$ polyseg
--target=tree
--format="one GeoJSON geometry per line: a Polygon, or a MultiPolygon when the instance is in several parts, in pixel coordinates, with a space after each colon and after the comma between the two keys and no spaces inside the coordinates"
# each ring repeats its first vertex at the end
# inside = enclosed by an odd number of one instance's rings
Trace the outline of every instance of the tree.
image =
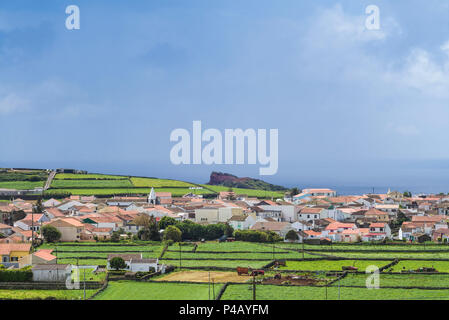
{"type": "Polygon", "coordinates": [[[407,198],[411,198],[412,196],[411,192],[409,191],[405,191],[403,194],[403,196],[407,198]]]}
{"type": "Polygon", "coordinates": [[[120,233],[116,231],[112,233],[111,237],[111,241],[114,242],[119,242],[120,238],[120,233]]]}
{"type": "Polygon", "coordinates": [[[110,260],[110,267],[116,270],[118,270],[125,269],[127,266],[123,258],[119,257],[115,257],[110,260]]]}
{"type": "Polygon", "coordinates": [[[62,235],[60,231],[56,228],[54,226],[48,225],[46,225],[41,228],[41,232],[46,242],[54,242],[58,241],[61,237],[62,235]]]}
{"type": "Polygon", "coordinates": [[[292,230],[288,231],[285,237],[285,239],[289,240],[290,241],[295,241],[299,239],[298,235],[295,230],[292,230]]]}
{"type": "Polygon", "coordinates": [[[180,242],[182,238],[182,232],[176,227],[171,225],[166,228],[164,232],[164,240],[171,240],[175,242],[180,242]]]}
{"type": "Polygon", "coordinates": [[[158,227],[157,222],[154,216],[149,216],[145,214],[143,214],[136,218],[133,222],[138,226],[142,226],[144,228],[140,230],[139,229],[138,235],[139,239],[148,241],[149,240],[157,241],[160,240],[159,230],[158,227]]]}
{"type": "Polygon", "coordinates": [[[42,213],[43,211],[42,198],[40,197],[39,196],[38,200],[37,200],[35,205],[32,210],[33,210],[34,213],[42,213]]]}
{"type": "Polygon", "coordinates": [[[176,220],[174,218],[167,216],[165,216],[161,218],[158,224],[159,228],[160,229],[162,230],[167,228],[167,227],[171,225],[175,225],[176,224],[176,220]]]}
{"type": "Polygon", "coordinates": [[[296,187],[295,187],[291,189],[290,192],[290,196],[292,197],[300,193],[300,190],[296,187]]]}
{"type": "Polygon", "coordinates": [[[136,226],[149,227],[150,223],[150,219],[148,215],[144,214],[140,215],[133,220],[133,222],[136,226]]]}

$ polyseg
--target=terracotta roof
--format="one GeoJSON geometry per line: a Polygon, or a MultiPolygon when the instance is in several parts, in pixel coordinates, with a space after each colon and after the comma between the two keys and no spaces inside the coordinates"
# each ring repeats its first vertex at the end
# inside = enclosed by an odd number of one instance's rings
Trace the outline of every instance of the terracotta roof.
{"type": "Polygon", "coordinates": [[[47,261],[51,261],[58,258],[50,253],[54,250],[50,249],[41,249],[34,253],[34,255],[38,257],[47,261]]]}
{"type": "Polygon", "coordinates": [[[12,251],[29,252],[31,247],[31,244],[25,243],[8,243],[6,244],[0,244],[0,255],[9,255],[12,251]]]}

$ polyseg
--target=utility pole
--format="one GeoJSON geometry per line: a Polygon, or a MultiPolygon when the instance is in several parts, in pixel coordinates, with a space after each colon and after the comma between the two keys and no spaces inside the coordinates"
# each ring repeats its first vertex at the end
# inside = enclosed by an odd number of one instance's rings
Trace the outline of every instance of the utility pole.
{"type": "Polygon", "coordinates": [[[179,264],[181,270],[182,263],[181,250],[181,242],[179,242],[179,264]]]}
{"type": "Polygon", "coordinates": [[[210,284],[210,270],[209,272],[209,279],[208,283],[209,295],[209,300],[211,300],[210,284]]]}
{"type": "Polygon", "coordinates": [[[32,232],[31,243],[31,247],[33,250],[34,246],[34,212],[36,207],[35,206],[32,210],[32,214],[31,212],[32,218],[32,224],[31,228],[32,232]]]}
{"type": "Polygon", "coordinates": [[[302,252],[303,260],[305,258],[304,249],[304,240],[305,240],[303,236],[302,245],[302,252]]]}
{"type": "Polygon", "coordinates": [[[86,289],[85,274],[85,270],[87,269],[83,268],[84,273],[83,280],[84,286],[83,284],[84,289],[83,287],[84,295],[84,300],[86,300],[86,289]]]}
{"type": "Polygon", "coordinates": [[[253,273],[253,300],[256,300],[256,286],[255,277],[255,273],[253,273]]]}
{"type": "Polygon", "coordinates": [[[340,301],[340,277],[339,275],[338,284],[338,298],[340,301]]]}

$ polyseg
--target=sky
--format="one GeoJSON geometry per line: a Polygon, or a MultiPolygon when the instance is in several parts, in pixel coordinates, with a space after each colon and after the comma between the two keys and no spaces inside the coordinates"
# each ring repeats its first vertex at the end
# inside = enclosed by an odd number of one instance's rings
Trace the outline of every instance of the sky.
{"type": "Polygon", "coordinates": [[[417,1],[413,0],[379,1],[218,0],[104,1],[21,0],[0,2],[0,167],[75,168],[97,172],[179,179],[195,182],[207,182],[212,170],[248,176],[287,186],[378,186],[436,188],[449,192],[449,13],[449,3],[445,0],[417,1]],[[215,128],[222,131],[229,128],[279,129],[279,166],[276,176],[259,176],[259,165],[173,165],[170,160],[170,133],[177,128],[192,130],[193,120],[201,120],[204,128],[215,128]],[[373,3],[380,9],[380,30],[367,30],[365,8],[373,3]],[[76,4],[80,10],[80,30],[67,30],[65,7],[76,4]]]}

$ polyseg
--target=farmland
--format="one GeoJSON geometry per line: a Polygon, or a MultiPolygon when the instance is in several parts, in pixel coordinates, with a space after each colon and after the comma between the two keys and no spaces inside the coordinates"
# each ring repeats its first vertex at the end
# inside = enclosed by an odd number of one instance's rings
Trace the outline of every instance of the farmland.
{"type": "MultiPolygon", "coordinates": [[[[305,255],[306,260],[301,260],[302,252],[290,250],[299,247],[279,242],[274,248],[274,259],[286,259],[286,265],[275,268],[265,269],[265,276],[259,276],[259,280],[267,278],[267,282],[257,284],[256,294],[258,299],[345,300],[359,299],[364,300],[373,300],[448,299],[449,295],[443,289],[449,288],[449,275],[442,273],[429,274],[409,273],[401,273],[400,270],[413,270],[423,267],[434,267],[440,272],[449,272],[449,261],[435,261],[401,260],[396,264],[380,273],[380,289],[373,290],[365,288],[368,275],[364,273],[366,267],[374,265],[380,268],[392,263],[397,254],[423,255],[419,248],[396,246],[378,245],[374,246],[366,245],[357,246],[353,245],[334,246],[352,254],[362,256],[391,255],[391,259],[361,260],[361,257],[341,260],[312,255],[307,251],[305,255]],[[323,286],[326,282],[284,283],[274,283],[269,279],[281,271],[282,279],[288,279],[289,274],[308,278],[324,277],[328,280],[337,280],[336,275],[341,275],[344,266],[357,266],[359,273],[349,272],[340,280],[330,284],[327,288],[323,286]],[[337,274],[327,274],[335,270],[337,274]]],[[[137,282],[129,280],[110,280],[106,290],[98,295],[95,299],[117,299],[121,300],[134,299],[150,300],[157,299],[199,299],[206,300],[210,297],[208,289],[209,271],[215,283],[216,295],[222,285],[218,283],[230,282],[220,299],[252,299],[252,285],[242,283],[249,281],[250,277],[238,276],[233,269],[237,267],[262,268],[273,262],[273,245],[260,243],[207,241],[196,243],[186,243],[180,247],[176,245],[169,246],[158,262],[176,267],[174,272],[154,278],[148,282],[137,282]],[[182,249],[181,255],[178,248],[182,249]]],[[[68,263],[84,265],[105,265],[108,253],[142,253],[144,258],[160,258],[164,245],[160,242],[136,242],[106,243],[78,243],[44,244],[41,248],[57,249],[58,263],[68,263]]],[[[104,281],[105,274],[94,274],[91,270],[87,270],[86,278],[91,281],[104,281]]],[[[328,246],[309,246],[309,250],[325,250],[328,246]]],[[[71,299],[72,296],[60,296],[61,299],[71,299]]],[[[444,251],[445,246],[433,247],[444,251]]]]}
{"type": "Polygon", "coordinates": [[[142,253],[143,258],[157,258],[161,254],[163,246],[159,243],[152,242],[147,244],[125,245],[113,245],[106,243],[84,244],[80,245],[75,243],[71,244],[65,242],[63,245],[57,244],[45,244],[40,247],[42,249],[54,249],[53,254],[58,257],[58,263],[64,264],[68,263],[72,264],[87,265],[106,265],[108,254],[117,253],[142,253]]]}
{"type": "MultiPolygon", "coordinates": [[[[69,300],[76,300],[83,299],[84,295],[83,290],[0,290],[0,299],[28,300],[31,299],[46,299],[69,300]]],[[[94,294],[96,290],[86,290],[86,296],[87,298],[94,294]]]]}
{"type": "MultiPolygon", "coordinates": [[[[152,282],[148,283],[125,281],[119,281],[115,282],[110,282],[107,289],[95,298],[97,300],[209,300],[209,288],[208,284],[172,283],[162,283],[152,282]]],[[[213,287],[216,295],[222,286],[217,284],[213,287]]]]}
{"type": "MultiPolygon", "coordinates": [[[[446,290],[430,290],[408,289],[381,289],[354,288],[331,286],[333,287],[290,286],[258,285],[256,291],[256,298],[259,300],[348,300],[444,300],[449,300],[449,295],[446,290]]],[[[252,300],[252,295],[251,285],[243,284],[231,284],[226,289],[221,300],[252,300]]]]}
{"type": "MultiPolygon", "coordinates": [[[[275,198],[283,198],[284,194],[284,192],[269,191],[264,190],[248,189],[236,188],[232,188],[232,191],[237,194],[245,194],[250,197],[270,198],[274,197],[275,198]]],[[[200,185],[203,187],[213,191],[217,193],[224,191],[229,191],[229,187],[222,186],[204,185],[200,185]]]]}
{"type": "MultiPolygon", "coordinates": [[[[380,287],[412,287],[449,288],[449,274],[436,274],[432,275],[424,274],[380,274],[380,287]]],[[[340,285],[343,286],[355,286],[366,287],[367,274],[349,274],[341,280],[339,285],[337,282],[332,285],[336,286],[340,285]]]]}
{"type": "Polygon", "coordinates": [[[280,267],[280,269],[293,270],[302,270],[313,271],[317,270],[324,271],[342,271],[342,266],[350,266],[357,267],[360,271],[364,271],[369,266],[375,265],[380,268],[392,262],[393,261],[365,260],[316,260],[312,261],[287,261],[286,266],[280,267]]]}
{"type": "Polygon", "coordinates": [[[47,173],[42,170],[6,170],[1,172],[0,173],[0,189],[8,189],[25,190],[43,187],[47,178],[47,173]]]}

